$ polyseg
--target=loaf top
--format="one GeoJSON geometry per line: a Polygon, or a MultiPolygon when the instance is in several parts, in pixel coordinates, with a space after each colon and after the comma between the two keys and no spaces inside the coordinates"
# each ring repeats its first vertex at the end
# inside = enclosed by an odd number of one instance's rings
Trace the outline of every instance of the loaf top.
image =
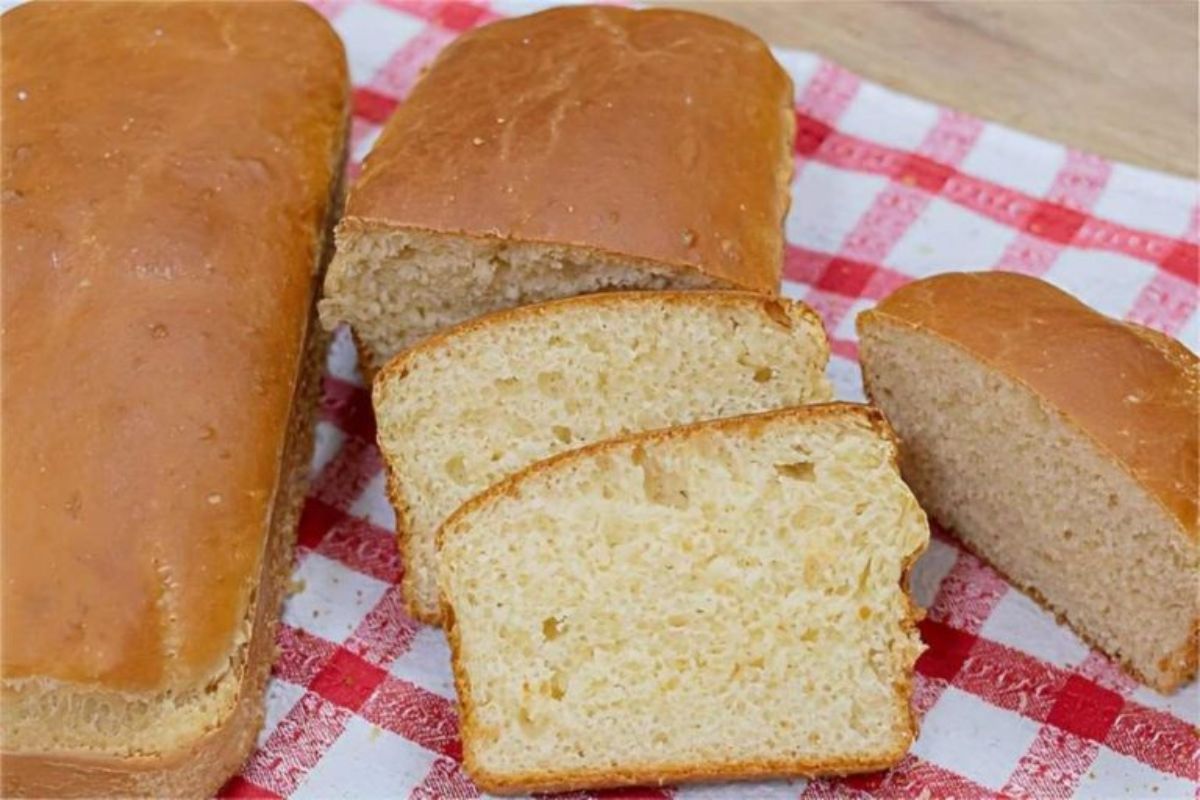
{"type": "Polygon", "coordinates": [[[387,124],[349,198],[345,226],[396,225],[439,232],[583,246],[623,257],[697,269],[739,288],[778,292],[783,246],[781,222],[788,208],[794,114],[791,82],[762,41],[739,27],[704,15],[678,11],[579,7],[555,9],[490,25],[465,34],[445,49],[387,124]]]}
{"type": "Polygon", "coordinates": [[[191,4],[46,4],[20,6],[3,16],[3,441],[2,528],[5,574],[2,592],[2,675],[6,682],[34,677],[133,693],[203,684],[228,663],[244,637],[288,430],[325,221],[344,147],[347,74],[340,41],[318,14],[298,4],[214,3],[191,4]]]}
{"type": "Polygon", "coordinates": [[[1030,388],[1118,462],[1162,504],[1190,536],[1197,537],[1198,461],[1200,425],[1200,401],[1198,357],[1177,341],[1145,327],[1108,318],[1043,280],[1012,273],[949,273],[908,284],[858,319],[860,327],[887,321],[926,331],[962,348],[1000,372],[1030,388]]]}

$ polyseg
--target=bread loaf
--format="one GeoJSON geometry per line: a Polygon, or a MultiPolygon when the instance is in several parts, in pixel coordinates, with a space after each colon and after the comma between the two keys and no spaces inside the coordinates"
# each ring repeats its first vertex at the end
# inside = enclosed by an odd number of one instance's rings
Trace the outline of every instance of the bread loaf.
{"type": "Polygon", "coordinates": [[[909,700],[913,665],[921,648],[905,586],[907,570],[928,543],[926,516],[898,475],[890,432],[876,411],[837,403],[721,420],[597,443],[533,465],[471,500],[452,516],[441,533],[441,574],[462,724],[465,767],[480,787],[493,792],[551,791],[631,784],[848,773],[882,769],[900,760],[915,735],[909,700]]]}
{"type": "Polygon", "coordinates": [[[1197,469],[1200,404],[1197,358],[1182,345],[1150,329],[1109,319],[1047,283],[1014,273],[947,274],[910,284],[859,317],[864,385],[900,435],[903,473],[924,507],[985,559],[1141,680],[1167,692],[1196,673],[1198,616],[1197,469]]]}
{"type": "Polygon", "coordinates": [[[628,432],[830,399],[832,391],[824,374],[829,349],[818,317],[803,304],[744,292],[608,292],[494,313],[430,339],[395,359],[374,381],[374,403],[405,566],[404,590],[411,611],[422,620],[438,622],[435,552],[435,530],[461,503],[512,472],[562,450],[628,432]]]}
{"type": "Polygon", "coordinates": [[[2,414],[3,432],[0,526],[4,558],[0,668],[3,795],[8,796],[211,796],[246,757],[261,723],[264,690],[309,452],[311,421],[323,352],[311,322],[327,226],[332,221],[344,147],[348,91],[343,50],[331,28],[311,9],[292,3],[33,4],[16,7],[3,16],[2,414]]]}
{"type": "Polygon", "coordinates": [[[368,157],[337,231],[337,255],[328,273],[320,314],[328,326],[348,321],[359,345],[361,363],[369,376],[398,352],[441,328],[495,309],[605,289],[738,288],[773,293],[779,290],[794,122],[791,82],[762,41],[726,21],[683,11],[588,7],[562,8],[495,23],[467,33],[443,50],[388,123],[368,157]]]}

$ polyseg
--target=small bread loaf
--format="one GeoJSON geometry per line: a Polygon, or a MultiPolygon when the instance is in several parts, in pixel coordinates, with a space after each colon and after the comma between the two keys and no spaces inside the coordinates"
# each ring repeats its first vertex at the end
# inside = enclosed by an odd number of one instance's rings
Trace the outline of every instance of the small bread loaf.
{"type": "Polygon", "coordinates": [[[830,399],[832,391],[824,374],[829,349],[819,318],[803,304],[746,292],[606,292],[498,312],[434,337],[395,359],[375,380],[374,401],[405,564],[404,589],[411,612],[427,622],[439,621],[434,548],[436,529],[462,502],[509,474],[557,452],[619,434],[830,399]]]}
{"type": "Polygon", "coordinates": [[[101,3],[22,4],[3,15],[2,412],[2,538],[0,762],[3,796],[210,797],[244,760],[258,733],[311,443],[324,337],[315,324],[315,300],[337,199],[345,148],[348,92],[345,56],[335,33],[315,11],[297,3],[101,3]]]}
{"type": "Polygon", "coordinates": [[[929,542],[926,517],[898,474],[891,435],[878,412],[861,406],[833,403],[720,420],[597,443],[536,464],[469,501],[445,524],[440,541],[440,565],[456,684],[461,704],[465,767],[482,789],[505,793],[666,782],[848,773],[886,768],[901,759],[916,733],[908,702],[914,661],[922,649],[906,587],[906,571],[929,542]]]}
{"type": "Polygon", "coordinates": [[[900,435],[903,473],[924,507],[982,557],[1144,682],[1167,692],[1196,673],[1198,620],[1197,469],[1200,404],[1197,357],[1176,341],[1146,328],[1109,319],[1045,282],[1014,273],[947,274],[910,284],[859,317],[864,385],[900,435]]]}
{"type": "Polygon", "coordinates": [[[783,249],[782,222],[788,207],[794,115],[791,81],[759,38],[725,21],[683,11],[590,7],[562,8],[495,23],[465,34],[444,49],[387,124],[349,198],[320,310],[324,324],[350,323],[368,376],[393,355],[441,328],[492,310],[605,289],[735,288],[778,293],[783,249]]]}

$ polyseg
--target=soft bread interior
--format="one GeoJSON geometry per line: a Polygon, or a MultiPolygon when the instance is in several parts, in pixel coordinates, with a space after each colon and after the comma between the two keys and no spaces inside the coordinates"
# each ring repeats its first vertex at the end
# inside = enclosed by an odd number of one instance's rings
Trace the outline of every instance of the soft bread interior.
{"type": "Polygon", "coordinates": [[[824,372],[829,354],[820,321],[804,305],[741,293],[715,293],[628,293],[558,303],[465,328],[397,360],[376,382],[374,396],[380,443],[391,473],[406,560],[406,592],[417,613],[431,622],[438,616],[434,536],[439,525],[463,502],[507,475],[549,455],[615,435],[699,420],[828,400],[832,393],[824,372]]]}
{"type": "Polygon", "coordinates": [[[393,356],[439,330],[491,311],[552,299],[614,289],[661,289],[728,288],[724,284],[693,270],[675,270],[668,267],[610,257],[579,247],[454,236],[389,228],[339,230],[337,255],[329,270],[320,307],[321,320],[328,328],[347,321],[362,346],[366,373],[373,374],[393,356]]]}
{"type": "Polygon", "coordinates": [[[727,778],[876,769],[900,758],[914,735],[907,703],[911,670],[921,648],[904,585],[904,572],[928,542],[925,516],[895,470],[893,444],[874,430],[858,407],[820,406],[710,423],[602,444],[538,465],[466,506],[445,525],[440,553],[445,601],[451,607],[467,766],[487,788],[556,789],[658,779],[727,778]]]}
{"type": "Polygon", "coordinates": [[[964,351],[930,335],[881,319],[861,327],[865,385],[901,438],[903,474],[926,509],[1018,585],[1030,590],[1091,642],[1112,653],[1152,685],[1167,689],[1179,681],[1196,621],[1198,560],[1197,546],[1137,483],[1060,414],[1044,406],[1028,389],[986,367],[964,351]]]}

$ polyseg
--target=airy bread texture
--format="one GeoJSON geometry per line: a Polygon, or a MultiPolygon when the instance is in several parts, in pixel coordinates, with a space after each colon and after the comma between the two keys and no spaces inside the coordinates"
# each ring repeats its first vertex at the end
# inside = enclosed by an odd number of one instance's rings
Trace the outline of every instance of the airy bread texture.
{"type": "Polygon", "coordinates": [[[602,442],[543,461],[487,490],[455,513],[441,533],[440,564],[456,684],[461,704],[465,767],[480,787],[496,793],[563,790],[646,783],[848,773],[886,768],[902,758],[916,732],[908,704],[913,664],[922,649],[906,587],[908,569],[929,542],[926,517],[898,474],[890,431],[875,410],[834,403],[714,421],[602,442]]]}
{"type": "Polygon", "coordinates": [[[389,472],[389,492],[396,509],[398,537],[405,562],[404,591],[411,612],[426,622],[439,622],[435,530],[461,503],[511,473],[555,453],[619,434],[832,399],[825,373],[829,350],[819,318],[803,304],[744,292],[634,292],[589,295],[501,312],[460,325],[395,358],[376,378],[373,391],[379,441],[389,472]]]}
{"type": "Polygon", "coordinates": [[[320,313],[330,327],[344,321],[350,324],[363,373],[372,377],[392,357],[448,326],[497,310],[558,298],[610,290],[631,290],[727,288],[730,284],[695,271],[678,271],[653,263],[595,253],[579,247],[522,244],[496,239],[445,236],[356,225],[349,218],[341,223],[338,233],[337,269],[328,275],[320,313]]]}
{"type": "Polygon", "coordinates": [[[1196,671],[1200,560],[1196,533],[1197,458],[1200,406],[1195,355],[1163,335],[1108,319],[1044,282],[1016,274],[944,275],[910,285],[859,318],[864,385],[900,436],[903,474],[926,509],[985,559],[1141,680],[1162,691],[1172,691],[1196,671]]]}
{"type": "Polygon", "coordinates": [[[389,121],[367,159],[337,232],[337,254],[329,271],[320,312],[327,327],[348,321],[359,347],[361,366],[369,377],[392,356],[441,328],[489,311],[598,290],[728,288],[778,293],[783,249],[781,222],[788,211],[794,118],[791,81],[761,40],[729,22],[685,11],[591,6],[553,9],[480,27],[461,36],[442,51],[389,121]]]}

